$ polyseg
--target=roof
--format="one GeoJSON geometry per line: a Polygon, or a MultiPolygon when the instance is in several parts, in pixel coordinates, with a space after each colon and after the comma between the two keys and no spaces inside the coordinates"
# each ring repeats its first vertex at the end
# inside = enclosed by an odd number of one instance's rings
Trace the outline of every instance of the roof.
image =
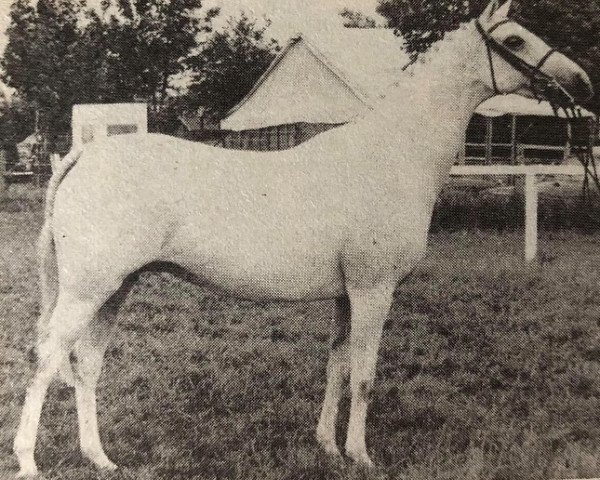
{"type": "Polygon", "coordinates": [[[391,29],[378,28],[374,29],[355,29],[345,28],[323,32],[316,36],[304,39],[307,45],[328,64],[339,72],[342,80],[359,92],[365,98],[371,100],[386,93],[392,84],[396,82],[403,72],[403,68],[410,62],[410,58],[403,48],[403,39],[395,35],[391,29]]]}
{"type": "MultiPolygon", "coordinates": [[[[299,34],[292,38],[242,101],[231,110],[221,122],[221,128],[235,130],[257,129],[271,126],[306,122],[335,124],[348,122],[372,106],[403,74],[403,68],[409,61],[409,55],[404,51],[402,39],[394,35],[392,29],[358,29],[336,28],[311,36],[299,34]]],[[[492,98],[478,107],[477,113],[488,116],[497,116],[506,114],[544,116],[553,116],[554,112],[549,103],[510,94],[492,98]]],[[[583,110],[584,116],[594,116],[591,112],[583,110]]]]}
{"type": "Polygon", "coordinates": [[[25,139],[18,143],[18,146],[31,146],[36,144],[40,142],[35,132],[25,138],[25,139]]]}
{"type": "Polygon", "coordinates": [[[292,123],[345,123],[367,108],[395,82],[409,59],[402,46],[403,42],[389,29],[359,29],[335,28],[310,37],[300,33],[293,37],[242,101],[230,111],[222,122],[222,128],[240,130],[292,123]]]}

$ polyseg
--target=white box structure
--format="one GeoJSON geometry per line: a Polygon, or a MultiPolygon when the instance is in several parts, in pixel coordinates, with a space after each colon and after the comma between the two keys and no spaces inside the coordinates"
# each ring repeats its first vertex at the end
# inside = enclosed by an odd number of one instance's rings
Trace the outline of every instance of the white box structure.
{"type": "Polygon", "coordinates": [[[147,105],[143,103],[123,103],[119,104],[81,104],[73,106],[72,123],[72,137],[73,147],[79,147],[92,141],[118,134],[147,133],[147,105]]]}

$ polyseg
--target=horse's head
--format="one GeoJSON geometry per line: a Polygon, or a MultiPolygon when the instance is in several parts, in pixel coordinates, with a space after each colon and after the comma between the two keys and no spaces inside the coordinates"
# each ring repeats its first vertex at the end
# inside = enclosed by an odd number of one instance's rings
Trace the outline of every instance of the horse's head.
{"type": "Polygon", "coordinates": [[[560,96],[566,97],[570,96],[576,101],[587,101],[593,96],[593,89],[590,79],[583,69],[564,55],[555,51],[541,39],[508,17],[512,0],[508,0],[500,7],[497,0],[493,0],[476,22],[487,47],[482,53],[485,57],[482,63],[482,81],[491,89],[498,93],[517,93],[527,97],[552,96],[551,92],[560,92],[560,96]]]}

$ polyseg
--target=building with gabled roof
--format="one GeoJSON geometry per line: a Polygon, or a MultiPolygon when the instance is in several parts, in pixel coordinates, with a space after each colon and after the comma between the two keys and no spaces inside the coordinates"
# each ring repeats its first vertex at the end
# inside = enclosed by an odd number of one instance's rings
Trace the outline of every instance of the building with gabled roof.
{"type": "Polygon", "coordinates": [[[251,90],[241,102],[230,111],[222,122],[222,128],[234,130],[257,129],[281,124],[312,123],[343,124],[365,109],[402,74],[402,65],[410,61],[400,42],[390,29],[344,29],[325,32],[313,38],[300,34],[292,38],[251,90]]]}
{"type": "Polygon", "coordinates": [[[349,121],[368,109],[377,96],[382,94],[400,75],[404,64],[408,62],[408,57],[397,37],[388,29],[336,29],[323,32],[317,36],[309,37],[300,33],[292,38],[257,82],[251,91],[232,109],[221,122],[221,127],[231,132],[226,137],[225,145],[234,148],[279,149],[291,147],[321,132],[349,121]]]}

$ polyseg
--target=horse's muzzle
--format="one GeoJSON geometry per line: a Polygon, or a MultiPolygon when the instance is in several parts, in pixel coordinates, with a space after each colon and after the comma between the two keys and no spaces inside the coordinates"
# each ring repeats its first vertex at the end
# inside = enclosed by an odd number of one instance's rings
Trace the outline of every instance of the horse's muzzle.
{"type": "Polygon", "coordinates": [[[588,75],[584,72],[581,72],[574,75],[573,79],[570,83],[566,88],[573,96],[577,101],[584,102],[590,100],[594,95],[594,89],[590,79],[588,75]]]}
{"type": "Polygon", "coordinates": [[[579,65],[571,60],[561,53],[557,52],[554,55],[550,56],[544,65],[542,71],[556,80],[573,98],[577,103],[589,101],[594,96],[594,89],[589,76],[579,65]]]}

